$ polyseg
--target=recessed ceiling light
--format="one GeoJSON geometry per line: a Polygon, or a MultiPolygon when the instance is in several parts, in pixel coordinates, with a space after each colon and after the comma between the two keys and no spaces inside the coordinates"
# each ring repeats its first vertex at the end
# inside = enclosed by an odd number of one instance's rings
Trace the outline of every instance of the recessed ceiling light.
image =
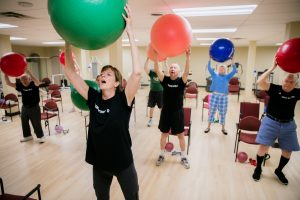
{"type": "Polygon", "coordinates": [[[25,1],[19,1],[18,4],[19,6],[24,7],[33,7],[33,3],[25,1]]]}
{"type": "Polygon", "coordinates": [[[187,17],[198,16],[214,16],[233,15],[238,15],[251,14],[257,6],[258,5],[238,5],[234,6],[227,6],[207,7],[190,8],[178,9],[173,9],[173,12],[176,14],[187,17]]]}
{"type": "Polygon", "coordinates": [[[277,43],[274,45],[279,46],[280,46],[284,43],[277,43]]]}
{"type": "Polygon", "coordinates": [[[10,40],[14,41],[19,40],[27,40],[27,38],[16,37],[12,37],[11,35],[10,40]]]}
{"type": "Polygon", "coordinates": [[[210,46],[212,44],[210,43],[200,43],[200,46],[210,46]]]}
{"type": "Polygon", "coordinates": [[[12,28],[19,27],[14,25],[9,24],[0,23],[0,28],[12,28]]]}
{"type": "Polygon", "coordinates": [[[122,46],[126,46],[124,47],[130,46],[130,44],[122,44],[122,46]]]}
{"type": "Polygon", "coordinates": [[[193,29],[192,32],[195,33],[221,33],[230,32],[234,32],[238,29],[236,28],[221,28],[219,29],[193,29]]]}
{"type": "Polygon", "coordinates": [[[63,41],[53,41],[51,42],[42,42],[43,44],[54,45],[62,45],[66,43],[63,41]]]}
{"type": "MultiPolygon", "coordinates": [[[[129,42],[129,39],[125,39],[127,38],[123,39],[122,38],[122,42],[129,42]]],[[[136,39],[135,38],[135,42],[138,42],[140,40],[136,39]]]]}
{"type": "Polygon", "coordinates": [[[213,41],[219,38],[196,38],[196,40],[203,41],[213,41]]]}

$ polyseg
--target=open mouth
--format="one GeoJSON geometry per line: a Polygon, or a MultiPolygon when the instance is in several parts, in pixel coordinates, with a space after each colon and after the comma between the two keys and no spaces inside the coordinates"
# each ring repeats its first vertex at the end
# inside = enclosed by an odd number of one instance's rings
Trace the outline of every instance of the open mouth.
{"type": "Polygon", "coordinates": [[[107,82],[104,80],[102,80],[101,83],[104,84],[107,82]]]}

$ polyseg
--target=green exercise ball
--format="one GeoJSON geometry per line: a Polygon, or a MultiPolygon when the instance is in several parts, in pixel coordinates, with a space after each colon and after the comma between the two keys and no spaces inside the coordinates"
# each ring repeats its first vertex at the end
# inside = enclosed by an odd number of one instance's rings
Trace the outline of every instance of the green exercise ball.
{"type": "MultiPolygon", "coordinates": [[[[83,110],[88,111],[89,109],[87,103],[87,102],[78,92],[73,86],[72,84],[70,85],[71,91],[71,99],[74,105],[81,110],[83,110]]],[[[93,81],[87,80],[84,81],[88,84],[88,86],[93,88],[98,91],[99,91],[99,87],[97,83],[93,81]]]]}
{"type": "Polygon", "coordinates": [[[126,25],[126,23],[121,14],[127,12],[123,9],[128,0],[48,0],[48,11],[53,25],[59,35],[71,44],[81,49],[92,50],[103,48],[116,41],[121,36],[126,25]]]}

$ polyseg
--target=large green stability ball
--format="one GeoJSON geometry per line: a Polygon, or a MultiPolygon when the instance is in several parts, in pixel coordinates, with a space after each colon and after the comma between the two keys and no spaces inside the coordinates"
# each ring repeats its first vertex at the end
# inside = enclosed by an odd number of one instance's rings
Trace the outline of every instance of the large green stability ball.
{"type": "Polygon", "coordinates": [[[126,25],[126,23],[122,16],[122,13],[126,14],[124,7],[128,0],[48,0],[48,11],[53,25],[57,32],[62,38],[78,48],[89,50],[93,50],[103,48],[109,45],[118,39],[122,34],[126,25]]]}
{"type": "MultiPolygon", "coordinates": [[[[71,91],[71,99],[74,105],[81,110],[83,110],[88,111],[89,109],[88,104],[87,106],[87,101],[83,98],[73,86],[74,85],[70,85],[71,91]]],[[[98,91],[99,91],[99,87],[97,83],[94,81],[89,80],[85,80],[85,81],[89,87],[91,87],[98,91]]]]}

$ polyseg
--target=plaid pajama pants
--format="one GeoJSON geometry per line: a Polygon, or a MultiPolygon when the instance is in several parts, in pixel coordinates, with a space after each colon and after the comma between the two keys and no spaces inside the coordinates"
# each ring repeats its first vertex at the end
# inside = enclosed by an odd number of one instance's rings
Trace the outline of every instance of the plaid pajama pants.
{"type": "Polygon", "coordinates": [[[214,121],[214,117],[217,110],[219,111],[220,120],[220,124],[224,125],[225,123],[225,119],[227,111],[228,100],[228,96],[224,94],[218,94],[214,93],[210,96],[209,107],[209,116],[208,121],[211,123],[215,122],[214,121]]]}

